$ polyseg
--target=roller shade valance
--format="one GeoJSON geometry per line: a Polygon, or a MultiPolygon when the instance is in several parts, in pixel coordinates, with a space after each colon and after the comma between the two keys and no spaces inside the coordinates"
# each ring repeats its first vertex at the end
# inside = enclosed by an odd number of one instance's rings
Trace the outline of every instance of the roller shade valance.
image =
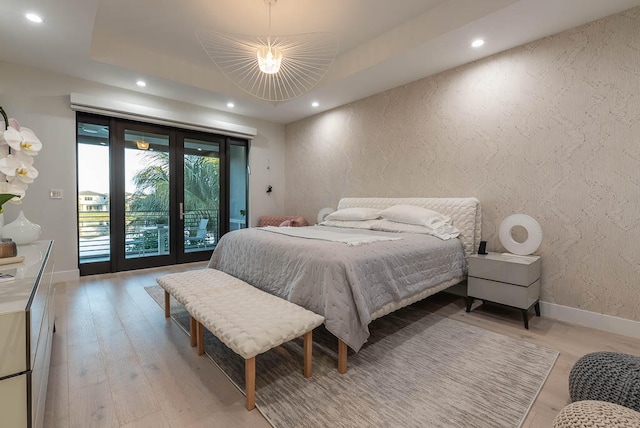
{"type": "Polygon", "coordinates": [[[75,93],[70,93],[70,106],[72,110],[103,115],[120,118],[146,122],[155,124],[171,126],[198,131],[209,132],[236,137],[252,139],[257,135],[257,130],[251,127],[210,119],[194,118],[186,113],[167,110],[93,96],[75,93]]]}

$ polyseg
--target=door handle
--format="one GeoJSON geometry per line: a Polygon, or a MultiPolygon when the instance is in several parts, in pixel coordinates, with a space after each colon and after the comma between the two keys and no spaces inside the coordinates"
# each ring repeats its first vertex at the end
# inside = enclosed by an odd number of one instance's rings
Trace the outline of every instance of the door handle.
{"type": "Polygon", "coordinates": [[[184,219],[183,203],[181,201],[179,204],[179,219],[182,220],[184,219]]]}

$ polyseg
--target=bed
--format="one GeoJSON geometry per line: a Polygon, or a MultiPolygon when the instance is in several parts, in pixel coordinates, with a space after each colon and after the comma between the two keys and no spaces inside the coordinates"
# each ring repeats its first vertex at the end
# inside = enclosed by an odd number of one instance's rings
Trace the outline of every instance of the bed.
{"type": "Polygon", "coordinates": [[[357,352],[367,340],[371,321],[459,283],[466,278],[467,270],[466,258],[479,246],[481,228],[481,207],[476,198],[344,198],[339,201],[338,210],[357,207],[382,209],[397,205],[412,205],[430,209],[450,217],[460,234],[456,239],[444,240],[431,236],[411,233],[400,233],[315,226],[330,231],[336,236],[357,232],[358,236],[366,236],[386,240],[352,247],[343,243],[288,236],[255,228],[233,231],[222,237],[213,253],[208,266],[228,273],[256,287],[291,301],[325,317],[325,327],[338,338],[338,371],[346,372],[347,345],[357,352]]]}

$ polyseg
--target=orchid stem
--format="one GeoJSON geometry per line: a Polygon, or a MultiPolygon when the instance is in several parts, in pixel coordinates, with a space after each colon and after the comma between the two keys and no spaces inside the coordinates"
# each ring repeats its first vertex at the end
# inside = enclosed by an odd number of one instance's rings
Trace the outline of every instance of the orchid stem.
{"type": "Polygon", "coordinates": [[[9,128],[9,124],[8,117],[6,113],[2,107],[0,105],[0,113],[2,116],[4,120],[5,124],[5,130],[9,128]]]}

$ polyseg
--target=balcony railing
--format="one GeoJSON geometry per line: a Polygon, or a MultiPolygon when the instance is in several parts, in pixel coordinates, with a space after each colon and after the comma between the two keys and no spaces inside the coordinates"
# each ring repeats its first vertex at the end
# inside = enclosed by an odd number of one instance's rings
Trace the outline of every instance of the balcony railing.
{"type": "MultiPolygon", "coordinates": [[[[170,231],[168,225],[169,215],[168,211],[126,211],[125,216],[125,258],[170,254],[169,237],[170,231]]],[[[84,211],[79,213],[79,252],[81,262],[108,260],[111,252],[110,245],[110,238],[111,226],[108,211],[84,211]]],[[[189,252],[214,249],[219,237],[218,218],[218,210],[199,210],[185,213],[184,226],[183,232],[185,252],[189,252]],[[205,227],[200,226],[206,223],[205,227]]]]}

